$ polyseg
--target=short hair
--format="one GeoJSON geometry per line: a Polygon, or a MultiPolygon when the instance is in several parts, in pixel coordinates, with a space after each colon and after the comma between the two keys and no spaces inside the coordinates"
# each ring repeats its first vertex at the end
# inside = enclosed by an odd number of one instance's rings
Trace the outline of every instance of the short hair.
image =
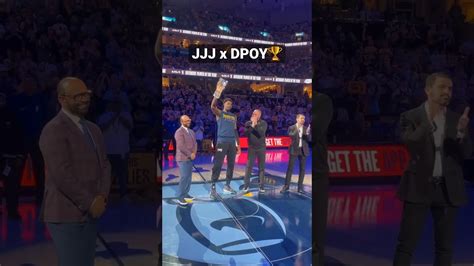
{"type": "Polygon", "coordinates": [[[298,119],[298,118],[302,116],[302,117],[306,117],[302,114],[297,114],[296,118],[298,119]]]}
{"type": "Polygon", "coordinates": [[[191,118],[187,115],[183,114],[185,115],[181,115],[179,119],[180,123],[182,123],[184,118],[187,117],[191,120],[191,118]]]}
{"type": "Polygon", "coordinates": [[[225,98],[223,101],[224,104],[229,101],[232,102],[233,102],[231,98],[225,98]]]}
{"type": "Polygon", "coordinates": [[[57,95],[62,95],[66,94],[67,84],[69,82],[73,80],[81,80],[75,77],[66,77],[59,81],[59,82],[57,86],[57,95]]]}
{"type": "Polygon", "coordinates": [[[437,78],[445,78],[451,80],[451,77],[447,74],[443,72],[436,72],[431,74],[426,78],[425,85],[426,88],[431,88],[434,84],[437,78]]]}

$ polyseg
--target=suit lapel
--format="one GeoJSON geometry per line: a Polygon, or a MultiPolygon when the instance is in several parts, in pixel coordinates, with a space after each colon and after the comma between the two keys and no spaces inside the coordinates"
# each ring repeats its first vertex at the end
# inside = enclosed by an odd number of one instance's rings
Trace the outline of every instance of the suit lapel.
{"type": "Polygon", "coordinates": [[[85,140],[83,134],[83,133],[71,119],[65,114],[61,111],[60,112],[58,115],[60,119],[64,124],[66,127],[70,132],[76,139],[76,137],[81,139],[84,140],[85,144],[89,145],[85,140]]]}
{"type": "Polygon", "coordinates": [[[449,137],[450,138],[455,138],[457,133],[457,127],[456,114],[453,112],[449,110],[447,110],[446,115],[445,127],[445,131],[444,133],[445,139],[449,137]]]}
{"type": "MultiPolygon", "coordinates": [[[[98,150],[96,151],[93,146],[92,148],[91,146],[85,138],[84,134],[72,120],[65,114],[61,111],[60,111],[58,115],[59,117],[62,121],[71,134],[71,136],[76,140],[78,139],[84,143],[81,145],[84,145],[90,148],[94,153],[98,152],[98,150]]],[[[91,137],[96,144],[96,146],[98,146],[96,140],[95,134],[89,128],[89,132],[91,136],[91,137]]],[[[95,148],[99,149],[99,146],[95,148]]]]}
{"type": "MultiPolygon", "coordinates": [[[[419,108],[418,112],[420,117],[420,122],[425,123],[432,124],[429,119],[428,116],[428,114],[425,109],[425,101],[419,108]]],[[[431,145],[432,143],[433,149],[435,146],[434,137],[432,133],[430,134],[429,135],[431,145]]]]}

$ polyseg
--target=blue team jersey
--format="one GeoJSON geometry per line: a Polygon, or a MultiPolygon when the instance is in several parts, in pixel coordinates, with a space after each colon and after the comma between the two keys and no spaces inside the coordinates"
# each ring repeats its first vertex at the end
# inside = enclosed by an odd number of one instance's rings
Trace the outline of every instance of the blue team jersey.
{"type": "Polygon", "coordinates": [[[218,120],[217,121],[218,128],[217,137],[217,143],[235,143],[236,139],[236,132],[235,134],[237,118],[236,115],[229,112],[222,111],[220,116],[218,120]]]}

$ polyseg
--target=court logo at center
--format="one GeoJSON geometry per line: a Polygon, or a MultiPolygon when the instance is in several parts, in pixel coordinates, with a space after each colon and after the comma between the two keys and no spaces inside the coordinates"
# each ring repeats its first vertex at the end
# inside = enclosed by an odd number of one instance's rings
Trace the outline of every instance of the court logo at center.
{"type": "MultiPolygon", "coordinates": [[[[287,231],[284,223],[280,217],[267,206],[257,201],[249,199],[240,199],[242,200],[232,201],[233,209],[240,211],[225,217],[215,217],[215,219],[208,219],[205,225],[204,220],[194,221],[191,212],[199,212],[198,208],[203,205],[197,204],[187,208],[176,208],[177,216],[178,220],[193,221],[186,223],[181,223],[182,228],[191,236],[203,246],[219,254],[228,256],[235,255],[241,255],[259,253],[259,249],[263,249],[282,244],[287,239],[286,236],[287,231]]],[[[216,202],[215,204],[221,204],[216,202]]]]}

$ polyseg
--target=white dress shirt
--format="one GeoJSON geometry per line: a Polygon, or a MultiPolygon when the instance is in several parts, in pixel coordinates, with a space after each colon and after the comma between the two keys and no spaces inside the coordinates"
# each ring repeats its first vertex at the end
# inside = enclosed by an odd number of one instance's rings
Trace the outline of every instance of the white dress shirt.
{"type": "Polygon", "coordinates": [[[83,128],[81,124],[78,122],[82,119],[81,118],[71,113],[63,108],[62,107],[62,112],[66,114],[76,125],[81,131],[82,132],[84,133],[83,128]]]}
{"type": "Polygon", "coordinates": [[[183,125],[181,127],[185,129],[188,134],[189,134],[189,130],[186,126],[185,128],[183,125]]]}
{"type": "MultiPolygon", "coordinates": [[[[435,159],[433,173],[433,177],[438,177],[443,176],[442,163],[442,152],[445,135],[446,111],[448,110],[445,108],[435,116],[433,120],[433,134],[435,146],[435,159]]],[[[425,103],[425,110],[428,116],[429,114],[429,107],[428,103],[425,103]]]]}
{"type": "Polygon", "coordinates": [[[299,129],[298,127],[299,137],[300,137],[299,142],[299,146],[301,149],[302,145],[303,130],[303,126],[302,125],[299,129]]]}

